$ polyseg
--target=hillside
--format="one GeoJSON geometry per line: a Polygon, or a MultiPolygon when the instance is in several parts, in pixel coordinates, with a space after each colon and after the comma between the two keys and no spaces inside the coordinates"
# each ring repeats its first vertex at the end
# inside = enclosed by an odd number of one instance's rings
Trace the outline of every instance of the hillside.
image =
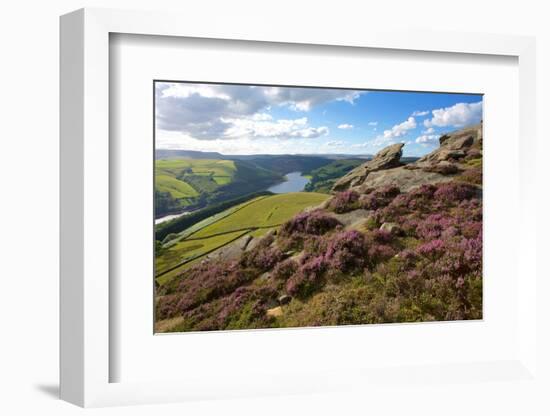
{"type": "MultiPolygon", "coordinates": [[[[413,163],[404,164],[401,158],[402,144],[389,146],[336,181],[333,196],[299,193],[294,195],[320,195],[320,200],[276,218],[278,211],[289,206],[288,200],[276,207],[264,197],[244,215],[236,211],[182,236],[177,249],[188,252],[200,249],[193,235],[222,246],[165,279],[157,278],[156,330],[161,332],[256,328],[481,319],[482,314],[482,129],[479,125],[441,136],[439,148],[413,163]]],[[[169,241],[163,250],[169,250],[169,241]]]]}
{"type": "Polygon", "coordinates": [[[330,193],[332,187],[337,179],[338,179],[361,164],[365,163],[365,159],[359,159],[354,158],[350,159],[345,159],[337,160],[305,173],[310,177],[310,182],[306,185],[305,190],[311,192],[330,193]]]}
{"type": "MultiPolygon", "coordinates": [[[[165,283],[190,266],[192,261],[198,260],[240,238],[251,248],[259,238],[270,230],[279,226],[307,207],[318,205],[326,200],[329,196],[315,193],[291,193],[275,195],[262,196],[232,207],[222,212],[207,218],[176,234],[166,236],[156,255],[156,276],[158,282],[165,283]]],[[[224,257],[226,253],[220,251],[214,254],[217,258],[224,257]]]]}
{"type": "Polygon", "coordinates": [[[233,156],[234,160],[242,159],[268,170],[276,172],[282,175],[292,172],[298,171],[304,173],[328,164],[332,162],[332,160],[324,157],[304,155],[254,155],[252,156],[233,156]]]}
{"type": "Polygon", "coordinates": [[[218,159],[180,159],[173,158],[167,159],[155,160],[155,216],[159,217],[171,213],[180,212],[184,209],[196,209],[223,201],[263,190],[283,179],[280,175],[249,162],[218,159]]]}

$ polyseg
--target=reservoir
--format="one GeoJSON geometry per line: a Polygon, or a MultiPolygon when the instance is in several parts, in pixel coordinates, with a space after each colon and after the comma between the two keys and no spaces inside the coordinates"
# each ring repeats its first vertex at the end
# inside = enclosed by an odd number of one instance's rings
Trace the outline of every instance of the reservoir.
{"type": "Polygon", "coordinates": [[[186,215],[190,214],[192,212],[181,212],[183,213],[176,214],[172,214],[166,215],[162,217],[158,218],[157,217],[154,222],[156,226],[157,225],[164,222],[186,215]]]}
{"type": "MultiPolygon", "coordinates": [[[[280,194],[294,192],[298,192],[303,191],[305,186],[309,181],[309,179],[303,176],[301,172],[292,172],[285,175],[286,180],[278,184],[274,185],[267,189],[269,191],[276,194],[280,194]]],[[[181,212],[183,213],[165,215],[165,216],[158,218],[154,220],[155,225],[189,214],[194,211],[181,212]]]]}
{"type": "Polygon", "coordinates": [[[301,172],[292,172],[285,175],[286,181],[283,182],[270,187],[267,190],[273,193],[278,194],[293,192],[298,192],[303,191],[304,187],[309,181],[309,179],[303,176],[301,172]]]}

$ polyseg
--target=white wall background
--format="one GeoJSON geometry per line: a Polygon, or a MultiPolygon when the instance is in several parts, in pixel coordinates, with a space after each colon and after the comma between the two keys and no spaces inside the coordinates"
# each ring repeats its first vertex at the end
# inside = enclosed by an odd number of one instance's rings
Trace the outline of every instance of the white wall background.
{"type": "MultiPolygon", "coordinates": [[[[8,415],[29,414],[77,414],[83,410],[57,400],[58,350],[58,16],[81,7],[107,7],[182,11],[192,19],[203,19],[206,25],[213,14],[230,17],[243,13],[254,19],[280,22],[282,31],[287,25],[298,25],[305,30],[312,24],[325,26],[328,33],[344,25],[367,26],[375,22],[393,26],[431,28],[439,30],[521,34],[538,36],[538,96],[539,168],[538,185],[541,190],[539,240],[541,245],[549,231],[547,213],[548,173],[544,170],[546,155],[550,154],[546,125],[550,112],[550,32],[546,2],[533,0],[497,1],[462,0],[458,2],[393,0],[365,2],[343,0],[310,2],[291,0],[264,1],[158,0],[90,0],[86,1],[52,0],[13,0],[3,2],[0,11],[0,79],[2,86],[0,93],[0,165],[2,197],[0,201],[0,282],[0,320],[1,324],[0,359],[0,413],[8,415]]],[[[368,401],[341,394],[313,397],[290,397],[187,404],[92,410],[95,414],[108,415],[164,413],[169,414],[319,414],[361,414],[370,412],[368,401]]],[[[471,414],[537,414],[543,411],[531,402],[503,392],[503,400],[498,403],[473,404],[472,400],[481,399],[472,392],[472,397],[459,397],[442,410],[440,414],[462,414],[469,408],[471,414]]],[[[392,413],[395,403],[388,401],[387,408],[378,410],[374,414],[392,413]]],[[[550,351],[548,334],[543,333],[546,351],[550,351]]],[[[541,248],[540,264],[549,245],[541,248]]],[[[549,283],[538,289],[548,293],[549,283]]],[[[547,313],[548,307],[543,305],[541,311],[547,313]]]]}

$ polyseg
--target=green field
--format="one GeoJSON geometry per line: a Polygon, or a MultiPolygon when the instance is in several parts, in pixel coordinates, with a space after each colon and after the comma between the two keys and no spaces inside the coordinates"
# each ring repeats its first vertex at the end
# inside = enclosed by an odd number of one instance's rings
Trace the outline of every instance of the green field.
{"type": "Polygon", "coordinates": [[[182,199],[197,197],[202,190],[212,192],[219,186],[230,183],[236,171],[235,162],[228,160],[184,160],[172,159],[170,160],[157,160],[155,164],[155,185],[157,190],[161,192],[168,192],[173,199],[179,200],[184,205],[188,205],[182,199]]]}
{"type": "Polygon", "coordinates": [[[234,161],[228,160],[193,159],[172,159],[170,160],[157,160],[155,165],[156,173],[159,174],[164,174],[172,176],[178,176],[183,173],[186,174],[198,174],[225,177],[232,177],[236,169],[234,161]]]}
{"type": "Polygon", "coordinates": [[[256,199],[244,208],[210,225],[199,230],[190,237],[195,238],[201,238],[237,230],[270,227],[278,226],[305,208],[311,206],[320,204],[327,199],[327,195],[315,193],[285,193],[256,199]]]}
{"type": "Polygon", "coordinates": [[[170,176],[164,174],[160,174],[155,177],[155,182],[157,189],[161,192],[169,192],[173,198],[178,199],[193,197],[198,195],[197,191],[187,183],[170,176]]]}
{"type": "Polygon", "coordinates": [[[171,246],[160,256],[156,258],[156,271],[157,275],[164,275],[176,266],[180,264],[186,263],[198,257],[200,257],[230,242],[245,232],[240,231],[225,234],[199,240],[182,240],[171,246]]]}
{"type": "Polygon", "coordinates": [[[270,230],[277,227],[307,207],[319,205],[330,196],[324,194],[300,192],[259,197],[247,202],[238,205],[206,219],[179,233],[177,237],[164,244],[161,254],[156,259],[156,268],[157,282],[161,284],[166,283],[183,270],[193,264],[205,255],[247,234],[258,237],[270,230]]]}
{"type": "Polygon", "coordinates": [[[264,190],[281,180],[281,175],[272,171],[267,170],[251,162],[236,160],[206,159],[161,159],[155,161],[155,208],[157,217],[172,213],[180,212],[184,209],[196,210],[214,204],[264,190]]]}

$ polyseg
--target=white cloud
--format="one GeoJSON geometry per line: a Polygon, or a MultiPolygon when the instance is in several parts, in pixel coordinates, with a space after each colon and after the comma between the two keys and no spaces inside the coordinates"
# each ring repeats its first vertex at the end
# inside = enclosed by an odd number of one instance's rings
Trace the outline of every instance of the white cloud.
{"type": "Polygon", "coordinates": [[[376,121],[372,121],[367,124],[370,126],[377,126],[378,124],[378,122],[376,121]]]}
{"type": "Polygon", "coordinates": [[[263,121],[272,120],[273,118],[270,114],[264,113],[257,113],[252,116],[252,118],[253,120],[258,121],[263,121]]]}
{"type": "Polygon", "coordinates": [[[414,111],[412,114],[412,116],[419,117],[427,115],[431,112],[428,111],[414,111]]]}
{"type": "Polygon", "coordinates": [[[353,125],[344,123],[345,124],[342,124],[338,125],[338,129],[353,129],[354,127],[353,125]]]}
{"type": "Polygon", "coordinates": [[[383,136],[384,139],[391,139],[401,137],[407,134],[408,131],[417,127],[416,121],[415,121],[414,117],[409,117],[407,120],[399,124],[395,125],[390,129],[384,131],[383,136]]]}
{"type": "Polygon", "coordinates": [[[313,107],[317,105],[333,101],[345,101],[351,104],[364,92],[352,90],[327,89],[317,88],[299,88],[277,87],[256,87],[264,90],[268,100],[277,105],[286,105],[296,111],[308,111],[313,107]]]}
{"type": "Polygon", "coordinates": [[[462,127],[480,122],[482,115],[482,101],[475,103],[458,103],[450,107],[438,109],[432,111],[432,118],[424,121],[424,125],[429,128],[433,126],[442,127],[462,127]]]}
{"type": "Polygon", "coordinates": [[[339,147],[344,146],[345,143],[343,141],[337,140],[332,140],[334,141],[330,141],[326,142],[326,146],[333,147],[339,147]]]}
{"type": "Polygon", "coordinates": [[[352,103],[364,92],[349,90],[302,88],[262,87],[238,85],[168,83],[156,83],[156,126],[158,130],[179,132],[187,136],[202,140],[231,139],[249,134],[253,137],[278,137],[283,138],[296,137],[313,138],[328,134],[328,128],[324,126],[310,126],[305,123],[299,128],[295,125],[300,123],[296,120],[282,120],[274,121],[267,112],[274,106],[286,106],[297,111],[309,111],[314,106],[333,101],[344,101],[352,103]]]}
{"type": "Polygon", "coordinates": [[[198,95],[205,98],[217,98],[225,100],[230,100],[230,96],[218,90],[213,86],[206,84],[191,84],[174,83],[170,84],[167,84],[167,87],[161,90],[161,97],[164,98],[170,97],[177,98],[187,98],[193,95],[198,95]]]}
{"type": "Polygon", "coordinates": [[[293,131],[290,134],[291,137],[310,138],[316,138],[321,136],[325,136],[329,134],[329,129],[325,126],[321,126],[323,127],[310,127],[293,131]]]}
{"type": "Polygon", "coordinates": [[[277,138],[281,139],[296,138],[315,138],[326,135],[330,132],[326,126],[316,127],[312,127],[308,126],[308,119],[305,117],[297,119],[283,119],[272,121],[271,119],[263,118],[258,119],[254,116],[248,118],[220,119],[229,126],[224,133],[224,138],[228,138],[232,139],[239,138],[277,138]]]}
{"type": "Polygon", "coordinates": [[[416,143],[423,144],[438,144],[440,135],[422,135],[418,137],[417,137],[415,141],[416,143]]]}
{"type": "MultiPolygon", "coordinates": [[[[348,151],[345,141],[340,144],[336,139],[331,145],[327,145],[323,138],[322,141],[296,137],[283,140],[279,138],[237,138],[230,140],[225,139],[205,140],[201,140],[188,136],[183,135],[179,132],[162,130],[157,133],[156,138],[157,148],[195,150],[204,152],[209,151],[218,152],[222,154],[231,155],[272,154],[315,154],[331,152],[344,152],[348,151]]],[[[334,141],[329,138],[328,142],[334,141]]]]}
{"type": "Polygon", "coordinates": [[[422,131],[422,134],[433,134],[435,131],[436,130],[432,127],[427,128],[426,130],[422,131]]]}
{"type": "Polygon", "coordinates": [[[367,148],[369,151],[376,152],[387,146],[402,141],[397,139],[404,137],[411,130],[417,128],[417,123],[413,117],[410,117],[401,123],[395,125],[390,129],[386,130],[372,139],[364,142],[351,145],[352,148],[367,148]]]}

